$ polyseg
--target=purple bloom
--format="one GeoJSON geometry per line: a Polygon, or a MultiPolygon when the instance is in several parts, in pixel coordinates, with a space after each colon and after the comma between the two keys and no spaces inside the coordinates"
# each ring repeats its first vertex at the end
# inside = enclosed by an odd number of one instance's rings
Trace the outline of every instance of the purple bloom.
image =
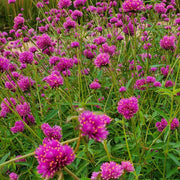
{"type": "Polygon", "coordinates": [[[175,23],[179,25],[180,25],[180,17],[176,19],[175,18],[175,23]]]}
{"type": "Polygon", "coordinates": [[[52,46],[52,41],[48,34],[44,34],[41,36],[37,36],[37,37],[36,41],[37,39],[36,44],[39,49],[40,49],[44,50],[49,47],[52,46]]]}
{"type": "Polygon", "coordinates": [[[28,103],[24,102],[24,103],[16,106],[16,109],[19,115],[21,116],[25,116],[29,114],[31,110],[30,107],[30,105],[28,103]]]}
{"type": "Polygon", "coordinates": [[[89,136],[89,138],[95,139],[97,141],[102,141],[102,140],[107,138],[108,132],[106,129],[106,123],[107,125],[110,121],[110,119],[103,115],[97,115],[92,112],[88,111],[84,111],[86,112],[81,113],[79,117],[79,121],[81,125],[81,131],[83,132],[82,135],[85,136],[89,136]]]}
{"type": "Polygon", "coordinates": [[[68,17],[67,17],[65,22],[63,24],[64,27],[68,32],[71,28],[75,28],[76,26],[76,22],[70,19],[72,18],[68,17]]]}
{"type": "Polygon", "coordinates": [[[83,15],[83,13],[81,11],[77,10],[75,10],[71,15],[74,20],[75,20],[79,17],[82,17],[83,15]]]}
{"type": "Polygon", "coordinates": [[[72,42],[71,45],[72,49],[73,48],[79,47],[79,42],[72,42]]]}
{"type": "Polygon", "coordinates": [[[170,127],[171,125],[171,130],[174,130],[179,127],[179,122],[177,118],[174,118],[172,121],[170,127]]]}
{"type": "Polygon", "coordinates": [[[103,66],[108,66],[106,65],[110,64],[110,59],[109,61],[110,56],[106,53],[102,53],[98,55],[94,61],[95,66],[101,68],[103,66]]]}
{"type": "Polygon", "coordinates": [[[165,83],[165,87],[167,88],[168,87],[173,87],[174,83],[170,80],[167,80],[165,83]]]}
{"type": "Polygon", "coordinates": [[[167,5],[164,3],[158,3],[160,4],[155,4],[154,10],[159,14],[165,14],[167,10],[165,7],[167,5]]]}
{"type": "Polygon", "coordinates": [[[102,48],[101,48],[98,50],[102,53],[108,53],[109,55],[113,55],[114,54],[116,50],[116,46],[112,45],[113,46],[109,46],[106,42],[105,44],[102,44],[102,48]]]}
{"type": "Polygon", "coordinates": [[[14,24],[13,28],[16,30],[17,30],[23,27],[24,25],[24,21],[25,21],[23,17],[19,16],[16,16],[14,19],[14,24]]]}
{"type": "Polygon", "coordinates": [[[99,89],[101,87],[100,83],[96,80],[89,85],[90,89],[99,89]]]}
{"type": "Polygon", "coordinates": [[[153,85],[155,86],[153,87],[161,87],[161,83],[157,81],[155,81],[153,85]]]}
{"type": "Polygon", "coordinates": [[[84,6],[84,5],[86,2],[86,0],[75,0],[73,3],[75,8],[78,8],[84,6]]]}
{"type": "Polygon", "coordinates": [[[140,11],[144,9],[144,4],[142,0],[125,0],[123,4],[122,5],[123,11],[125,12],[140,11]]]}
{"type": "Polygon", "coordinates": [[[65,166],[70,164],[74,161],[75,157],[73,150],[70,146],[66,145],[62,145],[56,140],[52,140],[48,142],[47,143],[47,144],[40,145],[39,148],[37,148],[35,152],[36,156],[35,156],[37,159],[39,164],[37,168],[38,169],[38,173],[42,174],[42,177],[49,178],[49,177],[53,177],[56,172],[60,170],[65,166]]]}
{"type": "Polygon", "coordinates": [[[21,53],[20,53],[19,57],[19,61],[22,63],[26,63],[31,64],[33,61],[33,53],[29,51],[25,51],[21,53]]]}
{"type": "Polygon", "coordinates": [[[162,119],[161,122],[157,122],[155,126],[156,126],[159,132],[162,132],[163,130],[167,125],[168,124],[166,120],[164,119],[162,119]]]}
{"type": "Polygon", "coordinates": [[[4,72],[4,71],[8,70],[8,67],[10,63],[8,59],[1,57],[0,58],[0,72],[4,72]]]}
{"type": "Polygon", "coordinates": [[[21,121],[17,121],[16,120],[15,125],[14,127],[11,127],[11,130],[13,133],[22,132],[24,131],[24,125],[22,121],[20,120],[21,121]]]}
{"type": "Polygon", "coordinates": [[[151,76],[147,76],[146,78],[146,82],[147,84],[154,83],[156,80],[156,78],[151,76]]]}
{"type": "Polygon", "coordinates": [[[119,90],[119,92],[125,92],[126,91],[126,87],[122,86],[119,90]]]}
{"type": "Polygon", "coordinates": [[[49,61],[50,65],[55,65],[57,61],[58,63],[60,61],[60,57],[56,56],[51,56],[53,57],[50,57],[49,61]]]}
{"type": "Polygon", "coordinates": [[[62,131],[61,127],[56,125],[57,126],[52,127],[47,123],[45,123],[41,125],[41,129],[42,129],[44,134],[51,140],[54,139],[60,141],[62,137],[62,134],[61,129],[62,131]]]}
{"type": "Polygon", "coordinates": [[[106,162],[102,164],[100,170],[101,168],[101,176],[103,179],[103,180],[118,179],[119,179],[119,178],[123,173],[124,172],[122,166],[116,163],[116,162],[110,161],[112,162],[107,163],[109,162],[106,162]]]}
{"type": "Polygon", "coordinates": [[[59,9],[68,8],[70,6],[71,6],[72,3],[71,0],[59,0],[58,7],[59,9]]]}
{"type": "Polygon", "coordinates": [[[139,108],[138,105],[138,101],[136,97],[130,97],[129,99],[125,98],[126,99],[122,99],[118,102],[118,106],[117,108],[119,113],[123,115],[126,119],[129,119],[133,117],[136,112],[137,112],[139,108]]]}
{"type": "Polygon", "coordinates": [[[130,161],[123,161],[122,160],[121,165],[124,171],[131,172],[135,170],[133,166],[130,161]]]}
{"type": "Polygon", "coordinates": [[[8,4],[15,3],[17,1],[15,0],[8,0],[8,4]]]}
{"type": "Polygon", "coordinates": [[[100,173],[101,172],[93,172],[91,178],[91,180],[97,180],[97,178],[100,173]]]}
{"type": "Polygon", "coordinates": [[[52,87],[50,88],[59,87],[61,85],[63,85],[63,81],[64,82],[62,77],[58,71],[54,71],[51,73],[52,74],[48,76],[43,79],[43,81],[46,81],[49,85],[50,86],[52,87]]]}
{"type": "Polygon", "coordinates": [[[15,173],[13,172],[9,174],[9,176],[10,180],[17,180],[18,179],[18,175],[15,173]]]}
{"type": "Polygon", "coordinates": [[[124,26],[123,31],[126,35],[133,36],[134,36],[135,32],[136,32],[136,28],[134,26],[130,21],[127,26],[124,26]]]}
{"type": "Polygon", "coordinates": [[[134,86],[135,89],[144,90],[147,88],[144,86],[146,84],[146,80],[144,79],[139,79],[137,80],[136,81],[136,82],[134,86]]]}
{"type": "Polygon", "coordinates": [[[59,61],[56,66],[55,69],[62,72],[62,71],[72,68],[74,63],[74,60],[70,58],[65,58],[63,57],[59,59],[59,61]]]}
{"type": "Polygon", "coordinates": [[[34,82],[31,78],[27,77],[22,77],[21,79],[17,81],[17,83],[22,91],[25,92],[23,91],[28,91],[30,88],[31,87],[34,85],[35,81],[34,82]]]}
{"type": "Polygon", "coordinates": [[[174,36],[167,36],[167,35],[163,37],[164,38],[160,40],[160,45],[163,49],[170,50],[174,50],[176,46],[175,47],[175,43],[176,37],[174,36]]]}
{"type": "Polygon", "coordinates": [[[105,43],[107,39],[105,37],[101,36],[100,36],[96,38],[92,41],[98,45],[104,44],[105,43]]]}

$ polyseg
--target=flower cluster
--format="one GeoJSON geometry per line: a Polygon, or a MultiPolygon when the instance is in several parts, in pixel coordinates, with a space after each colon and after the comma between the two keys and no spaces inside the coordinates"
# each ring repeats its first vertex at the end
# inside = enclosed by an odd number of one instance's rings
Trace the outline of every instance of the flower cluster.
{"type": "Polygon", "coordinates": [[[117,108],[119,113],[123,115],[126,119],[129,119],[133,117],[136,112],[137,112],[139,108],[138,105],[138,101],[136,97],[131,97],[128,99],[129,98],[122,99],[118,102],[118,106],[117,108]]]}
{"type": "Polygon", "coordinates": [[[91,180],[97,180],[97,177],[102,177],[103,180],[119,179],[124,172],[127,171],[125,172],[130,172],[134,171],[134,168],[132,164],[130,163],[132,162],[127,161],[123,161],[122,160],[121,165],[116,163],[117,162],[110,161],[109,163],[107,162],[103,163],[100,168],[101,170],[98,172],[93,172],[91,178],[91,180]]]}
{"type": "Polygon", "coordinates": [[[108,132],[106,129],[106,124],[109,124],[111,120],[107,115],[97,115],[92,112],[88,111],[85,111],[79,115],[79,121],[81,125],[81,126],[80,130],[82,131],[82,135],[85,136],[87,135],[88,137],[96,140],[97,141],[101,141],[107,138],[108,132]]]}
{"type": "Polygon", "coordinates": [[[126,12],[131,12],[140,11],[144,9],[144,4],[142,0],[125,0],[123,4],[122,5],[123,11],[126,12]]]}
{"type": "Polygon", "coordinates": [[[42,142],[44,143],[53,139],[60,141],[62,137],[62,135],[61,130],[62,130],[60,126],[54,125],[56,126],[52,127],[47,123],[45,123],[41,125],[41,129],[42,129],[44,134],[45,134],[47,138],[44,139],[46,140],[42,142]]]}
{"type": "Polygon", "coordinates": [[[168,124],[166,120],[164,119],[162,119],[161,122],[157,122],[155,126],[156,126],[159,132],[162,132],[167,125],[168,124]]]}
{"type": "Polygon", "coordinates": [[[175,47],[175,43],[176,37],[174,36],[167,36],[167,35],[163,37],[164,38],[160,40],[160,45],[163,49],[170,50],[174,50],[176,46],[175,47]]]}
{"type": "Polygon", "coordinates": [[[94,61],[95,66],[99,68],[101,68],[103,66],[108,66],[106,65],[110,64],[110,59],[109,61],[110,57],[107,53],[102,53],[98,55],[94,61]]]}
{"type": "Polygon", "coordinates": [[[171,130],[174,130],[179,127],[179,122],[177,118],[174,118],[171,123],[170,128],[171,126],[171,130]]]}
{"type": "Polygon", "coordinates": [[[42,177],[48,178],[53,177],[56,172],[60,170],[65,166],[70,164],[74,161],[75,157],[74,153],[71,147],[67,145],[63,145],[59,142],[56,140],[52,140],[48,142],[47,143],[47,144],[40,145],[36,150],[35,152],[35,156],[37,159],[39,164],[37,168],[38,169],[38,173],[42,174],[42,177]]]}
{"type": "Polygon", "coordinates": [[[24,131],[24,125],[22,121],[20,120],[21,121],[16,121],[14,127],[11,127],[11,130],[13,133],[22,132],[24,131]]]}

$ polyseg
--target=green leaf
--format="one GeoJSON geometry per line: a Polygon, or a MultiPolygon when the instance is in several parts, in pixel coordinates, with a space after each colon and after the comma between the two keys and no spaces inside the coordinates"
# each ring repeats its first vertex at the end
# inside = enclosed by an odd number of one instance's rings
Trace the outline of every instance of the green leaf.
{"type": "Polygon", "coordinates": [[[133,79],[132,77],[127,83],[126,86],[126,88],[127,90],[130,85],[133,79]]]}
{"type": "Polygon", "coordinates": [[[164,141],[165,143],[168,136],[170,129],[170,125],[168,125],[165,130],[164,133],[165,133],[164,136],[164,141]]]}
{"type": "Polygon", "coordinates": [[[10,152],[9,152],[3,156],[0,161],[0,164],[4,163],[10,154],[10,152]]]}
{"type": "Polygon", "coordinates": [[[166,178],[169,178],[170,177],[174,174],[176,174],[174,173],[178,170],[176,166],[175,168],[174,168],[171,170],[167,172],[166,178]]]}
{"type": "Polygon", "coordinates": [[[155,111],[159,114],[166,119],[169,119],[169,117],[168,117],[166,112],[164,112],[161,110],[157,108],[153,107],[150,108],[155,111]]]}
{"type": "Polygon", "coordinates": [[[140,174],[141,170],[141,165],[140,165],[136,167],[136,172],[137,176],[140,174]]]}
{"type": "Polygon", "coordinates": [[[178,158],[173,155],[174,154],[168,153],[169,158],[173,160],[177,166],[180,166],[180,161],[179,163],[178,158]]]}
{"type": "Polygon", "coordinates": [[[58,110],[57,109],[50,111],[50,112],[44,119],[45,122],[51,119],[55,116],[56,116],[56,115],[58,112],[58,110]]]}

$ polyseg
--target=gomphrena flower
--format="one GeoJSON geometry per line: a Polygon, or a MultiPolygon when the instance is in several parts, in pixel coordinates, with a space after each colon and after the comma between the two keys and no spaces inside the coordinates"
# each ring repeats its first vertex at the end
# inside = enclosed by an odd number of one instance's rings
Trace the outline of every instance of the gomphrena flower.
{"type": "Polygon", "coordinates": [[[94,90],[101,88],[101,84],[97,81],[99,80],[96,80],[94,81],[89,85],[90,89],[96,89],[94,90]]]}
{"type": "Polygon", "coordinates": [[[98,37],[93,40],[93,43],[96,43],[98,45],[104,44],[105,43],[107,39],[105,37],[101,36],[98,37]]]}
{"type": "Polygon", "coordinates": [[[64,21],[63,26],[69,33],[69,30],[76,27],[76,22],[74,21],[69,17],[67,17],[65,23],[64,21]]]}
{"type": "Polygon", "coordinates": [[[20,120],[21,121],[16,121],[14,127],[10,127],[12,128],[10,129],[13,133],[22,132],[24,131],[24,125],[22,121],[20,120]]]}
{"type": "Polygon", "coordinates": [[[70,5],[71,7],[72,1],[70,0],[59,0],[58,7],[59,9],[68,8],[70,5]]]}
{"type": "Polygon", "coordinates": [[[28,103],[24,102],[23,104],[20,104],[16,106],[16,110],[20,116],[24,117],[28,115],[28,113],[29,115],[31,111],[30,106],[28,103]]]}
{"type": "Polygon", "coordinates": [[[31,64],[33,61],[33,53],[29,51],[25,51],[19,54],[19,61],[22,63],[26,63],[31,64]]]}
{"type": "Polygon", "coordinates": [[[56,140],[60,141],[62,137],[62,134],[61,129],[62,131],[61,127],[56,125],[57,126],[52,127],[47,123],[45,123],[41,125],[41,129],[42,129],[44,134],[46,135],[49,140],[55,139],[56,140]]]}
{"type": "Polygon", "coordinates": [[[17,1],[15,0],[8,0],[8,4],[15,3],[17,1]]]}
{"type": "Polygon", "coordinates": [[[21,29],[24,25],[24,21],[25,21],[23,17],[19,16],[16,16],[14,19],[14,24],[13,28],[16,30],[21,29]]]}
{"type": "Polygon", "coordinates": [[[84,5],[86,2],[86,0],[75,0],[73,3],[75,8],[78,8],[84,6],[84,5]]]}
{"type": "Polygon", "coordinates": [[[62,72],[63,71],[69,69],[73,67],[74,61],[72,58],[67,58],[63,57],[59,59],[59,61],[56,66],[55,69],[62,72]]]}
{"type": "Polygon", "coordinates": [[[36,44],[38,48],[44,50],[49,47],[52,46],[52,40],[50,36],[47,34],[45,33],[41,36],[37,36],[36,40],[36,44]]]}
{"type": "Polygon", "coordinates": [[[0,58],[0,72],[4,72],[4,71],[8,70],[8,67],[10,63],[8,59],[1,57],[0,58]]]}
{"type": "Polygon", "coordinates": [[[122,160],[121,165],[124,171],[131,172],[133,172],[135,170],[132,163],[129,161],[123,161],[122,160]]]}
{"type": "Polygon", "coordinates": [[[70,164],[74,161],[75,157],[73,150],[70,146],[66,145],[62,145],[56,140],[52,140],[48,142],[47,143],[47,144],[40,145],[39,148],[37,148],[35,152],[35,156],[37,159],[39,164],[37,168],[38,169],[38,173],[42,174],[42,177],[48,178],[53,177],[56,172],[60,170],[65,166],[70,164]]]}
{"type": "Polygon", "coordinates": [[[176,48],[175,43],[176,37],[174,36],[167,36],[167,35],[163,37],[164,38],[160,40],[160,45],[163,49],[170,50],[174,50],[176,48]]]}
{"type": "Polygon", "coordinates": [[[166,120],[164,119],[162,119],[161,122],[157,122],[155,126],[156,126],[159,132],[162,132],[163,130],[167,125],[168,124],[166,120]]]}
{"type": "Polygon", "coordinates": [[[63,85],[64,80],[63,79],[59,72],[58,71],[54,71],[51,73],[52,74],[48,76],[43,79],[43,81],[46,81],[49,85],[50,87],[51,85],[51,88],[59,87],[59,86],[63,85]]]}
{"type": "Polygon", "coordinates": [[[123,173],[124,172],[122,166],[118,164],[115,162],[111,161],[111,162],[108,163],[108,162],[103,163],[100,168],[101,170],[101,176],[103,179],[103,180],[118,179],[123,173]]]}
{"type": "Polygon", "coordinates": [[[126,12],[133,12],[140,11],[144,9],[144,4],[142,0],[125,0],[123,4],[122,5],[123,11],[126,12]]]}
{"type": "Polygon", "coordinates": [[[123,31],[126,35],[130,36],[134,36],[135,32],[136,32],[136,28],[134,26],[130,21],[128,24],[129,25],[127,25],[123,27],[123,31]]]}
{"type": "Polygon", "coordinates": [[[101,68],[103,66],[108,66],[106,65],[110,64],[110,59],[109,61],[110,57],[107,53],[100,53],[96,58],[94,61],[95,66],[101,68]]]}
{"type": "Polygon", "coordinates": [[[87,135],[88,137],[96,140],[97,141],[101,141],[107,138],[108,132],[106,129],[106,124],[109,124],[111,120],[107,115],[97,115],[92,112],[88,111],[85,111],[79,115],[79,121],[81,125],[81,127],[82,135],[85,136],[87,135]]]}
{"type": "Polygon", "coordinates": [[[171,125],[171,130],[174,130],[179,127],[179,122],[177,118],[174,118],[172,121],[170,127],[171,125]]]}
{"type": "Polygon", "coordinates": [[[18,175],[15,173],[13,172],[9,174],[9,176],[10,180],[17,180],[18,179],[18,175]]]}
{"type": "Polygon", "coordinates": [[[129,119],[133,117],[136,112],[137,112],[139,108],[138,105],[138,101],[136,97],[131,97],[128,99],[129,98],[122,99],[118,102],[118,106],[117,109],[119,113],[123,115],[126,119],[129,119]]]}
{"type": "Polygon", "coordinates": [[[22,77],[17,81],[17,85],[18,84],[20,89],[24,92],[25,91],[27,91],[34,85],[35,81],[28,77],[22,77]]]}
{"type": "Polygon", "coordinates": [[[165,9],[166,4],[164,3],[158,3],[160,4],[155,4],[154,9],[158,14],[165,14],[167,11],[166,7],[165,9]]]}
{"type": "Polygon", "coordinates": [[[13,98],[9,98],[9,100],[6,98],[4,98],[4,102],[3,100],[1,104],[1,109],[0,116],[2,117],[6,117],[7,113],[11,113],[11,109],[15,109],[12,107],[16,105],[16,100],[13,98]]]}

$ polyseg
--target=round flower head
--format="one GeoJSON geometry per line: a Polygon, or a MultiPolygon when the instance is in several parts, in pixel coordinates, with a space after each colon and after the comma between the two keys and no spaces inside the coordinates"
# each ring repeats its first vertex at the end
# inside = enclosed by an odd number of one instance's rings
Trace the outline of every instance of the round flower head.
{"type": "Polygon", "coordinates": [[[175,47],[175,43],[176,37],[174,36],[167,36],[167,35],[163,37],[164,38],[160,40],[160,45],[163,49],[170,50],[174,50],[176,46],[175,47]]]}
{"type": "Polygon", "coordinates": [[[101,68],[103,66],[108,66],[106,65],[110,64],[110,59],[109,61],[110,56],[106,53],[102,53],[98,55],[94,61],[95,66],[101,68]]]}
{"type": "Polygon", "coordinates": [[[97,180],[97,178],[100,173],[101,172],[93,172],[91,178],[91,180],[97,180]]]}
{"type": "Polygon", "coordinates": [[[159,132],[162,132],[163,130],[167,125],[168,124],[166,120],[164,119],[162,119],[161,122],[157,122],[155,126],[156,126],[159,132]]]}
{"type": "Polygon", "coordinates": [[[17,83],[22,91],[25,92],[23,91],[28,91],[30,88],[31,87],[34,85],[35,81],[34,82],[31,78],[27,77],[22,77],[21,79],[17,81],[17,83]]]}
{"type": "Polygon", "coordinates": [[[0,58],[0,72],[5,72],[3,71],[8,70],[8,67],[10,63],[8,59],[1,57],[0,58]]]}
{"type": "Polygon", "coordinates": [[[48,34],[44,34],[41,36],[37,36],[37,39],[36,44],[38,48],[43,50],[51,46],[52,45],[52,41],[48,34]]]}
{"type": "Polygon", "coordinates": [[[89,138],[95,139],[97,141],[102,141],[102,140],[107,138],[108,132],[106,129],[106,123],[107,125],[110,121],[105,115],[103,118],[103,115],[97,115],[92,112],[88,111],[84,111],[86,112],[81,113],[79,117],[79,121],[81,125],[81,131],[83,132],[82,135],[87,136],[85,135],[89,136],[89,138]]]}
{"type": "Polygon", "coordinates": [[[72,3],[71,0],[60,0],[58,4],[58,8],[60,9],[67,8],[70,6],[71,6],[72,3]]]}
{"type": "Polygon", "coordinates": [[[117,179],[123,174],[123,170],[122,166],[116,163],[116,162],[110,161],[112,162],[107,163],[109,162],[106,162],[102,164],[100,170],[101,168],[101,176],[103,179],[104,180],[117,179]]]}
{"type": "Polygon", "coordinates": [[[63,85],[64,80],[63,79],[59,72],[58,71],[54,71],[51,73],[52,74],[48,76],[43,79],[43,81],[46,81],[49,85],[50,87],[51,85],[51,88],[59,87],[59,86],[63,85]]]}
{"type": "Polygon", "coordinates": [[[121,165],[124,171],[131,172],[135,170],[133,166],[130,161],[123,161],[122,160],[121,165]]]}
{"type": "Polygon", "coordinates": [[[175,130],[178,126],[179,128],[179,122],[177,118],[174,118],[172,121],[170,127],[171,125],[171,130],[175,130]]]}
{"type": "Polygon", "coordinates": [[[130,97],[129,99],[125,98],[126,99],[122,99],[118,102],[118,106],[117,108],[119,113],[123,115],[126,119],[129,119],[133,117],[134,115],[138,110],[138,101],[136,97],[130,97]]]}
{"type": "Polygon", "coordinates": [[[11,130],[13,133],[22,132],[24,131],[24,125],[22,121],[20,120],[21,121],[17,121],[16,120],[15,125],[14,127],[11,127],[11,130]]]}
{"type": "Polygon", "coordinates": [[[18,175],[15,173],[13,172],[9,174],[9,176],[10,180],[17,180],[18,179],[18,175]]]}
{"type": "Polygon", "coordinates": [[[8,4],[15,3],[17,1],[15,0],[8,0],[8,4]]]}
{"type": "Polygon", "coordinates": [[[95,81],[93,82],[89,85],[90,89],[99,89],[101,86],[99,82],[95,81]]]}
{"type": "Polygon", "coordinates": [[[33,61],[33,53],[29,51],[25,51],[21,53],[20,53],[19,57],[19,61],[22,63],[26,63],[31,64],[33,61]]]}
{"type": "Polygon", "coordinates": [[[85,2],[86,4],[86,0],[75,0],[74,3],[73,3],[75,8],[81,7],[84,6],[85,2]]]}
{"type": "Polygon", "coordinates": [[[57,62],[56,68],[57,70],[62,72],[63,71],[69,69],[73,67],[74,61],[72,58],[66,58],[62,57],[61,59],[60,57],[58,64],[57,62]]]}
{"type": "Polygon", "coordinates": [[[74,161],[75,157],[73,150],[70,146],[66,145],[62,145],[56,140],[52,140],[48,142],[47,143],[47,144],[40,145],[39,148],[37,148],[35,152],[35,156],[37,159],[39,164],[37,168],[38,169],[38,173],[42,174],[42,177],[48,178],[52,178],[56,172],[60,170],[65,166],[70,164],[74,161]]]}
{"type": "Polygon", "coordinates": [[[158,14],[165,14],[167,10],[165,7],[167,5],[164,3],[158,3],[160,4],[155,4],[154,9],[158,14]]]}
{"type": "Polygon", "coordinates": [[[16,106],[16,109],[17,111],[20,116],[24,116],[28,115],[31,111],[30,106],[28,103],[24,102],[24,103],[16,106]]]}
{"type": "Polygon", "coordinates": [[[134,11],[132,12],[139,11],[140,11],[144,9],[144,4],[142,0],[125,0],[123,4],[122,5],[123,11],[126,12],[131,12],[134,11]]]}
{"type": "Polygon", "coordinates": [[[59,141],[60,141],[62,137],[61,131],[61,127],[56,125],[57,126],[52,127],[47,123],[45,123],[41,125],[41,129],[42,129],[44,134],[50,139],[53,140],[51,139],[55,139],[59,141]]]}

